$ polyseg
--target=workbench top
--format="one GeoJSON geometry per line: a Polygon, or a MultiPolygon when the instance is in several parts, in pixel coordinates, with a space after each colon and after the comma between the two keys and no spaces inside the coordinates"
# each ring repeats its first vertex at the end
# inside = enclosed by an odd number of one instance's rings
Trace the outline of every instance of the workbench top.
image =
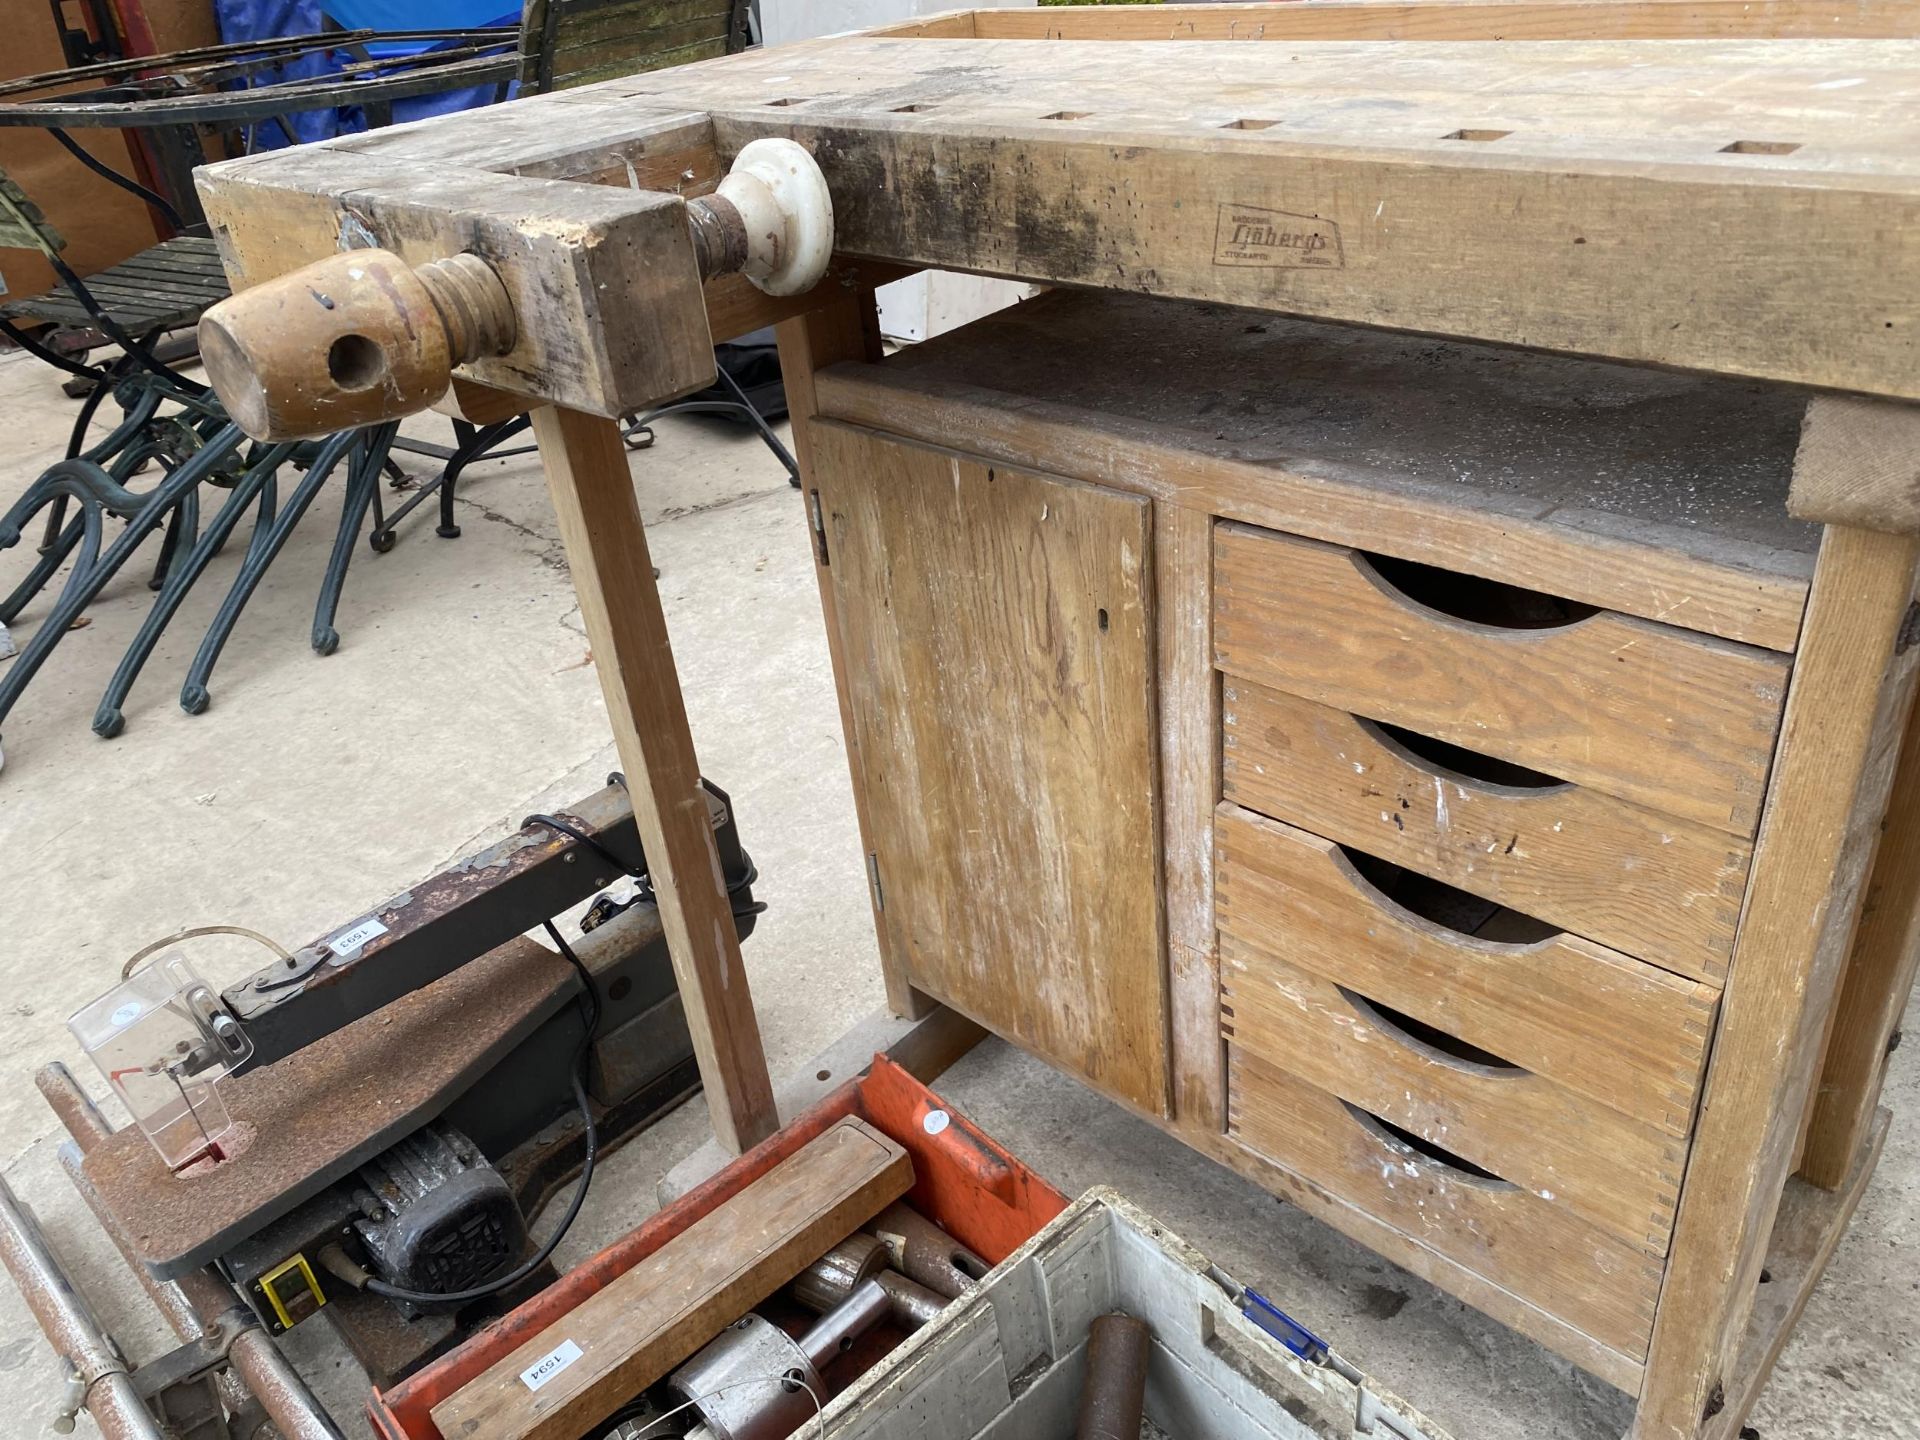
{"type": "MultiPolygon", "coordinates": [[[[702,195],[750,140],[791,136],[815,155],[832,193],[837,250],[843,257],[1256,306],[1261,310],[1920,400],[1920,47],[1911,9],[1854,4],[1841,13],[1789,0],[1731,11],[1691,0],[1532,5],[1505,36],[1513,7],[1438,0],[1382,7],[1300,1],[1103,23],[1113,39],[1081,39],[1096,19],[1062,21],[1074,39],[999,38],[979,12],[943,17],[895,33],[841,36],[664,69],[411,126],[207,168],[200,183],[238,280],[250,283],[353,242],[445,248],[470,210],[496,231],[589,237],[614,223],[606,188],[702,195]]],[[[622,387],[618,376],[574,381],[583,304],[509,279],[524,345],[546,353],[542,397],[577,406],[622,387]]],[[[661,304],[640,273],[595,287],[590,308],[618,338],[661,304]]]]}

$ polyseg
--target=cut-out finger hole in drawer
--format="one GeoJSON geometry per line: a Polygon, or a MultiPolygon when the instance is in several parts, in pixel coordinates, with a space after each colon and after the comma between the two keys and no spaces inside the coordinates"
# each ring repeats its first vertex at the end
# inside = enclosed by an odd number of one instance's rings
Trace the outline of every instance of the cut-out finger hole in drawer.
{"type": "Polygon", "coordinates": [[[1227,936],[1222,941],[1223,990],[1233,1015],[1226,1028],[1232,1043],[1326,1091],[1549,1201],[1561,1203],[1592,1223],[1655,1255],[1666,1252],[1687,1142],[1502,1059],[1495,1067],[1454,1054],[1455,1036],[1437,1046],[1387,1022],[1363,997],[1293,965],[1258,945],[1227,936]]]}
{"type": "Polygon", "coordinates": [[[1450,907],[1429,902],[1447,889],[1390,864],[1229,804],[1216,811],[1216,908],[1226,987],[1236,989],[1231,958],[1243,952],[1269,954],[1383,1007],[1566,1088],[1676,1138],[1688,1134],[1718,994],[1711,987],[1659,970],[1572,934],[1540,933],[1539,921],[1456,891],[1450,907]]]}
{"type": "Polygon", "coordinates": [[[1384,1146],[1422,1160],[1449,1172],[1462,1183],[1481,1185],[1491,1191],[1512,1191],[1521,1188],[1461,1156],[1391,1123],[1359,1107],[1343,1101],[1342,1106],[1357,1124],[1377,1137],[1384,1146]]]}
{"type": "Polygon", "coordinates": [[[1566,781],[1560,776],[1408,729],[1363,718],[1236,676],[1223,683],[1222,780],[1228,799],[1445,881],[1453,886],[1689,976],[1718,982],[1726,974],[1751,857],[1751,842],[1566,781]]]}
{"type": "Polygon", "coordinates": [[[1474,1174],[1474,1162],[1449,1143],[1435,1145],[1376,1113],[1353,1105],[1235,1045],[1229,1048],[1229,1127],[1234,1140],[1307,1182],[1533,1304],[1635,1363],[1644,1356],[1663,1267],[1660,1259],[1583,1219],[1558,1201],[1547,1201],[1496,1174],[1474,1174]]]}
{"type": "Polygon", "coordinates": [[[1375,1002],[1346,987],[1337,987],[1341,996],[1355,1012],[1385,1034],[1411,1049],[1425,1054],[1439,1063],[1451,1063],[1467,1071],[1492,1078],[1525,1076],[1528,1072],[1524,1068],[1439,1028],[1375,1002]]]}
{"type": "Polygon", "coordinates": [[[1535,945],[1564,933],[1561,927],[1344,845],[1341,850],[1348,864],[1384,898],[1408,914],[1456,934],[1504,945],[1535,945]]]}
{"type": "Polygon", "coordinates": [[[1601,612],[1598,606],[1569,600],[1515,585],[1370,552],[1355,552],[1357,569],[1381,589],[1442,616],[1491,628],[1529,630],[1562,628],[1582,622],[1601,612]]]}
{"type": "Polygon", "coordinates": [[[1789,661],[1776,654],[1471,576],[1369,557],[1354,550],[1239,524],[1216,525],[1214,549],[1214,641],[1216,664],[1226,674],[1469,748],[1746,838],[1753,835],[1781,712],[1789,661]]]}
{"type": "Polygon", "coordinates": [[[1569,792],[1576,788],[1571,782],[1521,765],[1399,727],[1355,717],[1357,723],[1389,751],[1397,751],[1403,758],[1439,777],[1524,792],[1569,792]]]}

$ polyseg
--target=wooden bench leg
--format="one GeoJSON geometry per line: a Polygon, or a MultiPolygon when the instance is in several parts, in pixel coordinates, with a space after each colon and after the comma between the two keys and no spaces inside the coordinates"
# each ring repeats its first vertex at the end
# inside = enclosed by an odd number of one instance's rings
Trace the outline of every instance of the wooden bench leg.
{"type": "MultiPolygon", "coordinates": [[[[863,855],[873,854],[858,744],[847,697],[849,693],[828,554],[825,544],[811,429],[818,407],[814,377],[817,370],[842,361],[878,361],[883,353],[873,289],[861,287],[845,290],[818,309],[778,323],[776,333],[796,456],[802,477],[802,494],[814,543],[814,562],[850,768],[863,855]]],[[[916,1021],[930,1015],[939,1003],[913,986],[891,941],[880,897],[869,885],[889,1009],[900,1017],[916,1021]]]]}
{"type": "Polygon", "coordinates": [[[772,1134],[779,1124],[752,999],[724,884],[674,661],[618,421],[545,406],[533,412],[533,424],[665,931],[717,1139],[736,1153],[772,1134]]]}
{"type": "Polygon", "coordinates": [[[1815,1098],[1800,1175],[1809,1182],[1831,1191],[1843,1187],[1873,1129],[1890,1045],[1904,1014],[1920,960],[1920,727],[1908,719],[1885,823],[1830,1034],[1822,1077],[1815,1098]]]}
{"type": "Polygon", "coordinates": [[[1887,744],[1911,706],[1913,663],[1899,645],[1920,547],[1912,538],[1833,525],[1824,535],[1794,669],[1742,924],[1734,953],[1642,1388],[1634,1440],[1681,1440],[1732,1435],[1757,1392],[1758,1378],[1740,1370],[1751,1312],[1858,912],[1892,778],[1892,747],[1887,744]]]}
{"type": "Polygon", "coordinates": [[[1221,682],[1213,664],[1212,630],[1213,516],[1202,511],[1155,503],[1154,542],[1159,661],[1162,816],[1168,972],[1169,1044],[1174,1114],[1184,1126],[1220,1133],[1226,1129],[1226,1062],[1215,916],[1213,858],[1215,809],[1220,799],[1221,682]]]}

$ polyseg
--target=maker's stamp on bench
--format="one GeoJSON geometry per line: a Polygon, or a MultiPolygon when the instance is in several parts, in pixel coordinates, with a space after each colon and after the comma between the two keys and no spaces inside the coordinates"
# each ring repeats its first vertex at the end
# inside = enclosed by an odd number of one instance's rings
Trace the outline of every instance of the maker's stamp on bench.
{"type": "Polygon", "coordinates": [[[1338,223],[1316,217],[1228,202],[1219,205],[1213,259],[1215,266],[1275,268],[1344,268],[1344,257],[1338,223]]]}

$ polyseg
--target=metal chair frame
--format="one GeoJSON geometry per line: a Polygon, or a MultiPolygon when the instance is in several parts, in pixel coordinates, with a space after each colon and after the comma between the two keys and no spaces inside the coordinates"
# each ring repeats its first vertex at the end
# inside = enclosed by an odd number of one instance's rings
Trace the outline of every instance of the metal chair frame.
{"type": "Polygon", "coordinates": [[[109,738],[124,730],[126,697],[188,592],[249,512],[255,521],[249,548],[188,671],[179,702],[190,715],[208,708],[212,669],[259,582],[342,459],[348,462],[342,517],[315,609],[310,643],[323,656],[338,647],[335,618],[354,544],[378,498],[380,476],[390,460],[396,426],[341,433],[315,444],[254,446],[228,420],[211,390],[166,365],[151,350],[162,330],[130,333],[58,254],[65,242],[14,187],[0,180],[0,220],[11,243],[25,233],[51,264],[65,291],[122,353],[108,364],[90,364],[63,354],[2,314],[0,330],[34,356],[91,384],[72,425],[65,451],[0,518],[0,551],[15,546],[31,520],[44,513],[45,526],[36,561],[0,605],[0,624],[12,622],[70,561],[73,567],[43,623],[0,674],[0,722],[75,622],[153,533],[163,535],[149,586],[158,596],[106,687],[92,722],[96,733],[109,738]],[[111,399],[122,408],[121,420],[90,446],[86,438],[100,407],[111,399]],[[229,493],[204,534],[200,529],[200,490],[210,484],[229,493]],[[283,508],[278,505],[278,471],[288,463],[307,471],[283,508]],[[128,482],[155,463],[163,476],[149,489],[135,491],[128,482]],[[104,538],[109,518],[126,526],[109,545],[104,538]]]}
{"type": "MultiPolygon", "coordinates": [[[[456,499],[463,474],[477,460],[530,453],[533,446],[498,449],[530,428],[527,415],[481,426],[456,419],[452,448],[398,438],[392,424],[339,434],[317,443],[263,447],[245,442],[208,388],[177,372],[154,352],[170,323],[137,330],[125,326],[59,255],[65,242],[25,196],[0,173],[0,244],[29,243],[40,252],[91,323],[121,353],[106,365],[76,360],[0,313],[0,334],[88,386],[62,455],[0,519],[0,551],[16,545],[29,521],[45,512],[37,560],[0,606],[0,626],[14,620],[70,560],[74,566],[45,621],[0,675],[0,723],[72,625],[152,534],[163,536],[148,586],[157,596],[102,694],[91,728],[105,739],[124,731],[126,697],[188,593],[249,514],[254,525],[246,554],[189,668],[178,701],[189,715],[208,708],[212,672],[248,601],[329,478],[345,463],[342,513],[314,611],[309,643],[323,657],[338,648],[337,613],[356,539],[371,516],[368,544],[379,554],[394,547],[401,523],[431,496],[438,496],[438,536],[457,539],[456,499]],[[388,516],[383,501],[382,474],[405,477],[391,457],[395,449],[439,460],[442,469],[388,516]],[[109,398],[123,416],[107,435],[88,445],[90,427],[109,398]],[[209,484],[228,492],[203,532],[200,526],[200,489],[209,484]],[[307,471],[281,506],[278,471],[288,463],[307,471]],[[152,487],[136,492],[127,482],[154,463],[164,472],[152,487]],[[104,536],[109,517],[126,527],[109,545],[104,536]]],[[[718,375],[731,398],[683,400],[629,419],[623,433],[632,449],[652,445],[652,421],[674,413],[731,413],[750,423],[798,488],[799,466],[770,425],[724,367],[718,375]]],[[[555,84],[550,57],[558,17],[579,0],[554,0],[531,31],[544,62],[526,77],[540,90],[555,84]]],[[[55,138],[94,170],[180,221],[168,199],[100,164],[57,127],[49,126],[55,138]]],[[[727,49],[747,42],[749,12],[743,0],[733,0],[726,27],[727,49]]]]}

